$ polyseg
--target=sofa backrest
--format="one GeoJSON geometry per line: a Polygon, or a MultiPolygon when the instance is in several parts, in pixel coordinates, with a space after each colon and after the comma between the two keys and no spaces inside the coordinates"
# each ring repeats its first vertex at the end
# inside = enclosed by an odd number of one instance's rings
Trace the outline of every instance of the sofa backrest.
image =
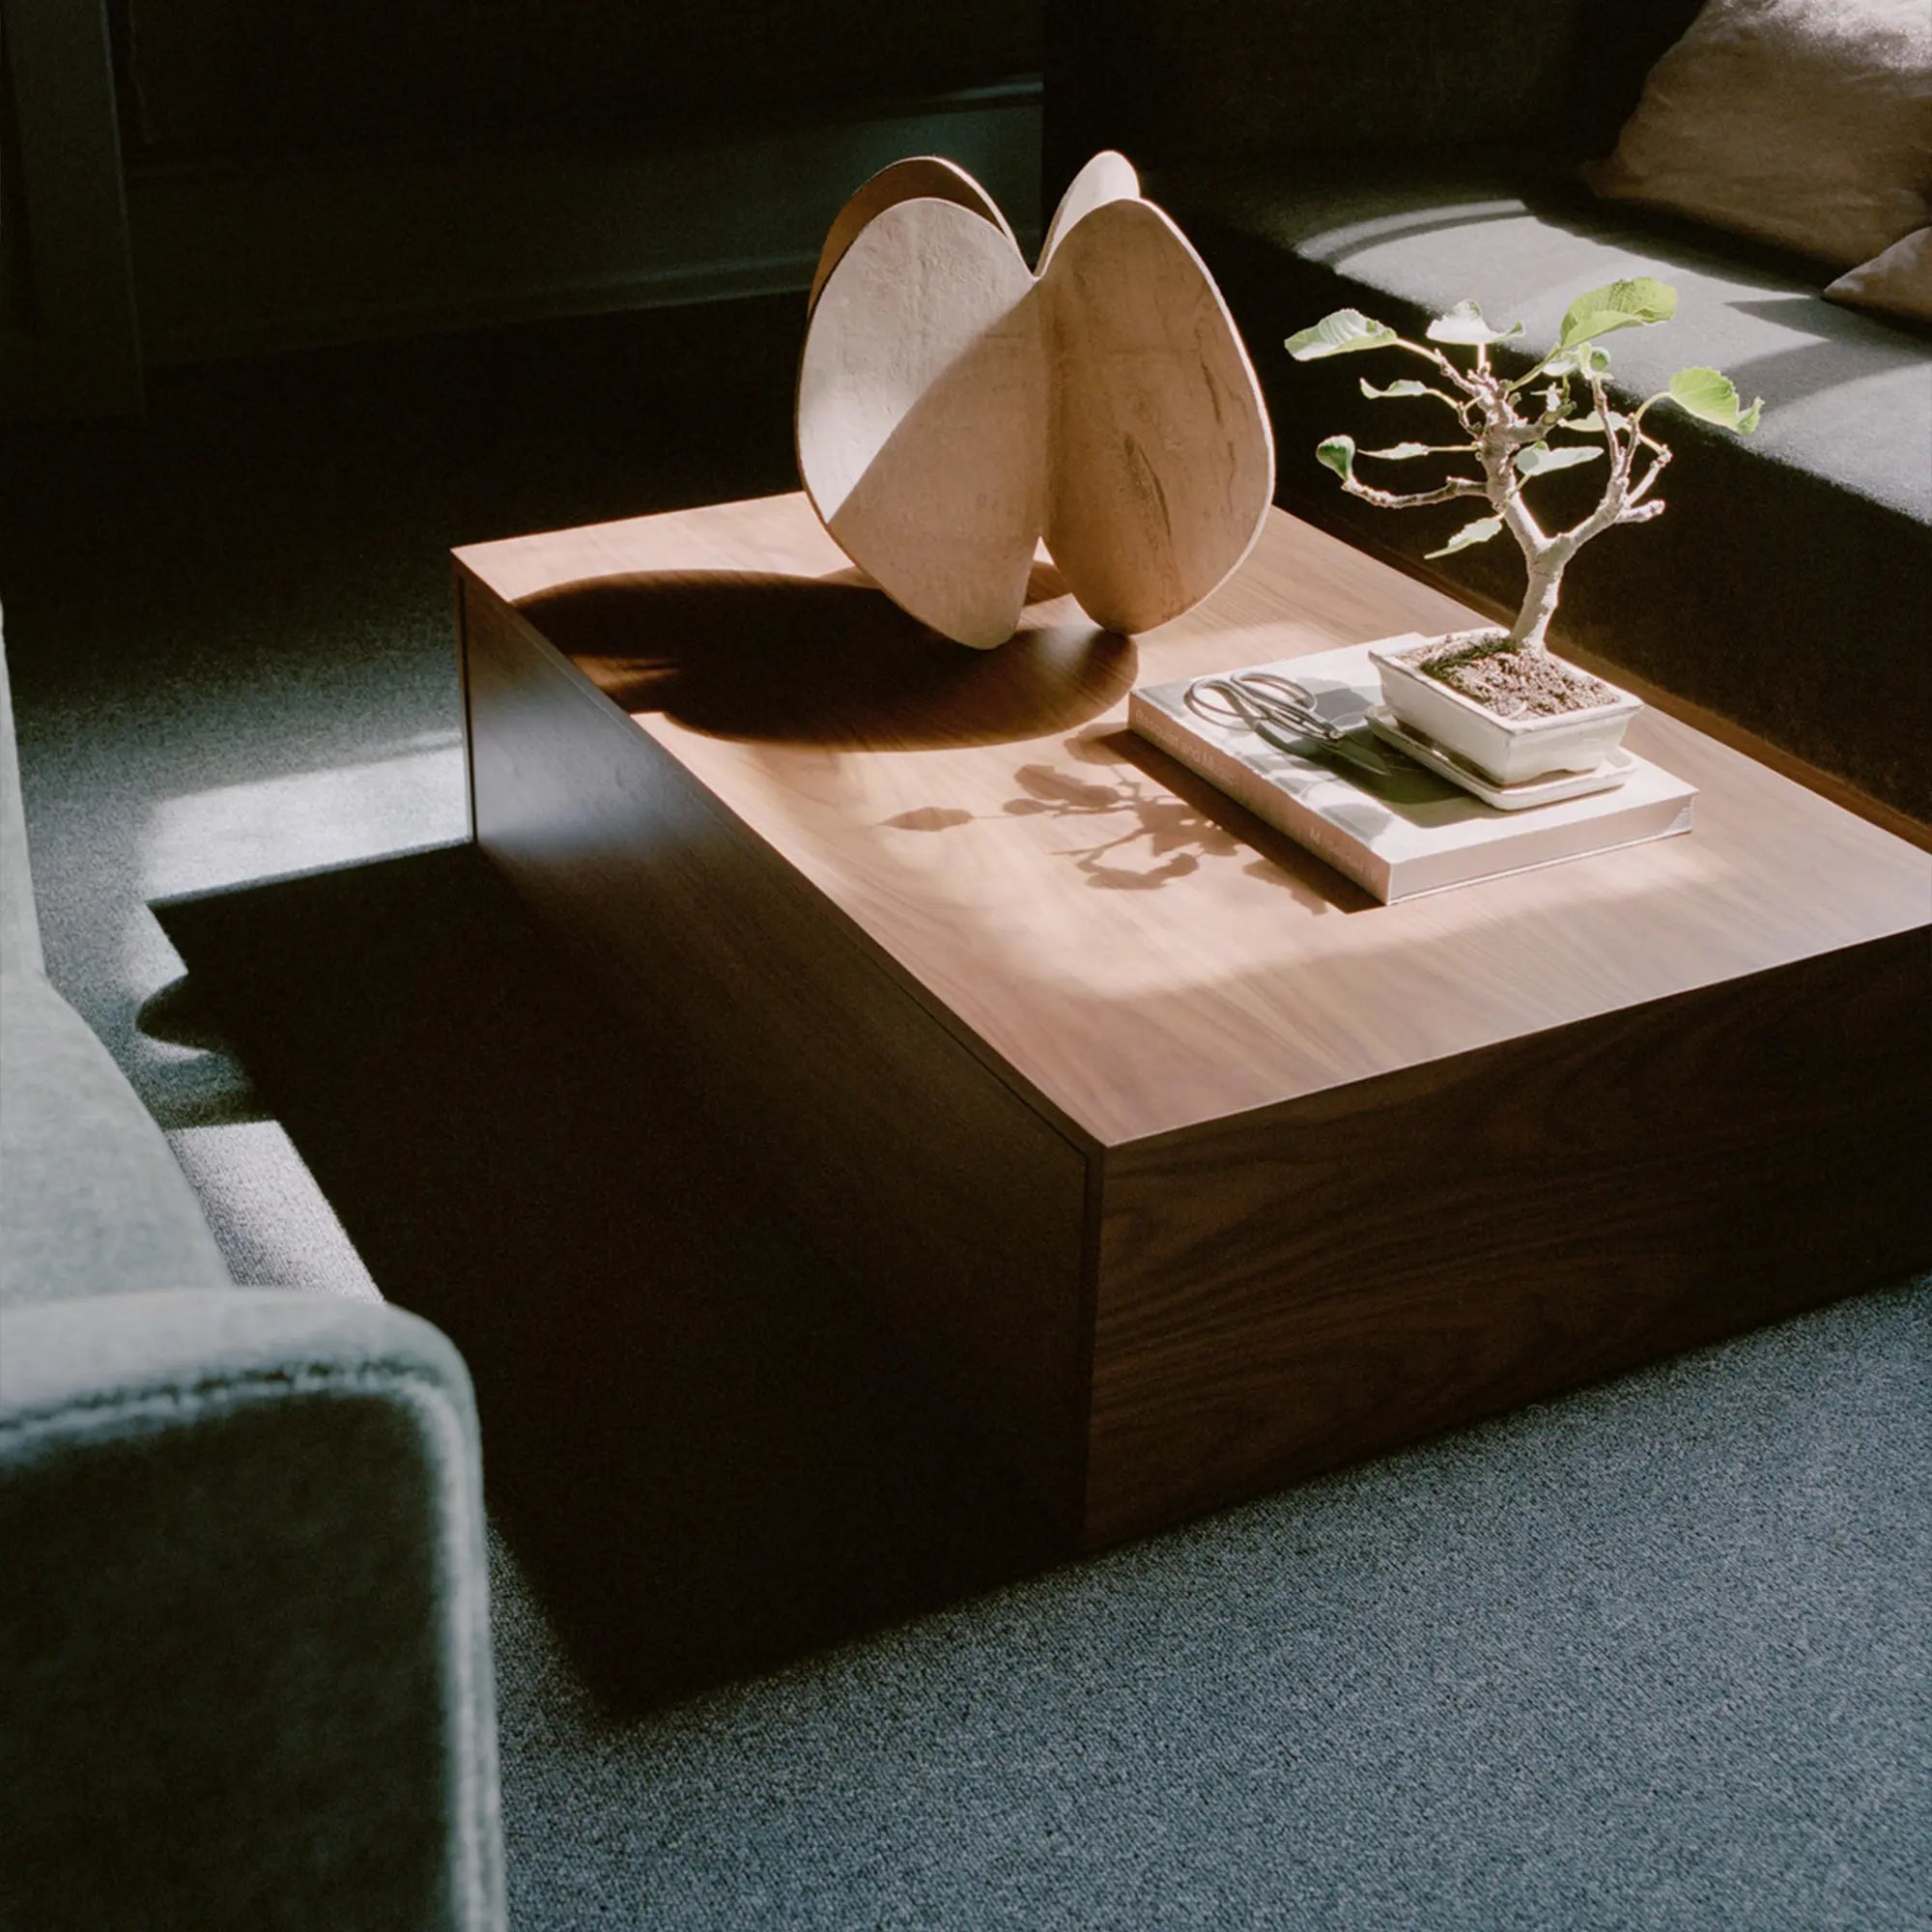
{"type": "Polygon", "coordinates": [[[1373,8],[1332,0],[1193,0],[1185,8],[1160,0],[1054,0],[1047,14],[1046,95],[1049,190],[1098,147],[1118,147],[1143,168],[1184,159],[1445,147],[1535,148],[1579,158],[1609,151],[1650,68],[1686,28],[1701,0],[1620,0],[1610,8],[1577,0],[1378,0],[1373,8]]]}

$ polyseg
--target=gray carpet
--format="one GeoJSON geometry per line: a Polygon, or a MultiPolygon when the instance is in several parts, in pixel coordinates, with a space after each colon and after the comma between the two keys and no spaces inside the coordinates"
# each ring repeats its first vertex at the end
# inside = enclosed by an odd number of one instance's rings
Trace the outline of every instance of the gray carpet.
{"type": "MultiPolygon", "coordinates": [[[[477,1367],[493,1497],[505,1809],[514,1923],[529,1932],[582,1926],[1899,1927],[1932,1925],[1932,1646],[1924,1605],[1932,1562],[1932,1284],[1901,1285],[1080,1564],[1039,1571],[1015,1532],[999,1559],[828,1598],[913,1524],[995,1523],[998,1502],[956,1446],[903,1460],[854,1356],[815,1365],[822,1435],[758,1435],[750,1381],[711,1417],[746,1446],[697,1510],[672,1507],[689,1472],[652,1415],[675,1412],[715,1337],[658,1348],[676,1282],[633,1313],[609,1403],[558,1429],[604,1337],[578,1337],[579,1356],[518,1357],[527,1321],[494,1328],[469,1258],[440,1285],[432,1084],[403,1033],[360,1035],[353,966],[399,932],[386,984],[464,917],[451,871],[367,866],[462,836],[461,752],[443,551],[450,543],[787,486],[791,304],[753,305],[321,355],[165,378],[144,423],[9,432],[0,475],[0,573],[49,968],[156,1108],[242,1279],[407,1300],[448,1325],[477,1367]],[[740,1668],[710,1664],[671,1693],[632,1655],[676,1639],[678,1619],[756,1630],[740,1668]],[[258,881],[333,867],[303,902],[344,949],[303,983],[292,901],[258,881]],[[291,1061],[261,1025],[298,994],[327,1050],[291,1061]],[[213,891],[228,927],[165,925],[154,900],[213,891]],[[760,1565],[747,1491],[780,1477],[787,1502],[760,1565]],[[232,963],[234,1000],[210,1009],[198,945],[232,963]]],[[[487,1047],[561,1134],[588,1132],[572,1079],[542,1072],[569,1044],[511,1038],[523,1002],[502,992],[487,1047]]],[[[438,969],[454,984],[500,978],[482,901],[438,969]]],[[[764,1280],[784,1275],[782,1231],[750,1229],[764,1280]]],[[[623,1283],[561,1311],[621,1323],[623,1283]]]]}
{"type": "Polygon", "coordinates": [[[1028,1582],[649,1720],[611,1727],[573,1690],[527,1599],[499,1599],[504,1639],[519,1660],[504,1728],[517,1892],[561,1924],[771,1925],[1469,1927],[1902,1926],[1927,1923],[1926,1413],[1927,1297],[1887,1293],[1028,1582]]]}

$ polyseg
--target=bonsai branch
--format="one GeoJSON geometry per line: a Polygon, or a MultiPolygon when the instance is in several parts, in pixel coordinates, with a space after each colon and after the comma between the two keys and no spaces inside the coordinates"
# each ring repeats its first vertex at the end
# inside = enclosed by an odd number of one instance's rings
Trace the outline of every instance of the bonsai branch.
{"type": "Polygon", "coordinates": [[[1436,504],[1460,497],[1486,496],[1485,483],[1473,478],[1455,478],[1436,490],[1408,494],[1394,494],[1363,483],[1350,476],[1342,480],[1345,492],[1384,508],[1411,508],[1436,504]]]}
{"type": "Polygon", "coordinates": [[[1370,398],[1429,396],[1452,410],[1469,440],[1463,446],[1401,443],[1388,450],[1358,452],[1369,459],[1474,455],[1482,476],[1453,475],[1436,488],[1399,495],[1363,482],[1352,473],[1357,452],[1350,437],[1328,438],[1316,451],[1350,494],[1384,508],[1416,508],[1470,497],[1487,497],[1492,514],[1463,526],[1434,555],[1444,555],[1492,540],[1506,529],[1523,554],[1528,580],[1520,608],[1500,648],[1539,654],[1557,605],[1563,572],[1581,546],[1615,526],[1653,520],[1665,506],[1653,492],[1671,452],[1645,429],[1646,413],[1663,400],[1709,423],[1747,436],[1759,425],[1761,401],[1746,409],[1729,380],[1717,370],[1693,366],[1673,374],[1668,389],[1621,415],[1611,407],[1605,381],[1611,363],[1599,339],[1624,327],[1666,322],[1675,311],[1676,294],[1662,283],[1638,275],[1585,292],[1566,309],[1556,344],[1524,373],[1512,379],[1492,366],[1491,346],[1521,332],[1491,328],[1474,302],[1463,302],[1430,326],[1428,343],[1410,341],[1354,309],[1340,310],[1287,340],[1296,360],[1397,348],[1429,363],[1447,386],[1406,379],[1383,390],[1362,384],[1370,398]],[[1570,528],[1547,531],[1524,498],[1528,481],[1602,457],[1603,487],[1595,506],[1570,528]],[[1573,438],[1602,437],[1599,447],[1551,436],[1560,429],[1573,438]],[[1472,352],[1461,364],[1436,344],[1472,352]],[[1586,389],[1592,409],[1583,413],[1577,388],[1586,389]]]}
{"type": "Polygon", "coordinates": [[[1470,375],[1466,374],[1439,350],[1397,337],[1388,342],[1387,346],[1405,350],[1429,361],[1447,377],[1456,387],[1472,396],[1478,392],[1470,375]]]}
{"type": "MultiPolygon", "coordinates": [[[[1653,459],[1647,470],[1630,489],[1626,497],[1626,507],[1638,504],[1648,494],[1662,469],[1671,461],[1671,452],[1665,447],[1645,439],[1645,446],[1653,452],[1653,459]]],[[[1637,520],[1626,515],[1621,521],[1633,521],[1637,520]]],[[[1647,513],[1655,514],[1655,507],[1647,513]]]]}

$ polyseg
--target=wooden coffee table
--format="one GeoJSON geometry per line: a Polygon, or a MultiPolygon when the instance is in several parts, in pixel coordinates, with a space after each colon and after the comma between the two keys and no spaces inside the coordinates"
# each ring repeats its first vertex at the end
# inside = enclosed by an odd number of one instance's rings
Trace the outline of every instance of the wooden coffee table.
{"type": "Polygon", "coordinates": [[[596,967],[581,997],[620,999],[669,1043],[737,1134],[748,1214],[778,1203],[840,1254],[923,1363],[1082,1546],[1102,1543],[1902,1274],[1932,1260],[1925,1171],[1932,859],[1727,746],[1655,709],[1632,729],[1635,749],[1702,787],[1692,834],[1384,908],[1134,738],[1122,723],[1129,685],[1471,622],[1464,607],[1276,512],[1254,557],[1205,608],[1136,641],[1097,634],[1041,563],[1022,636],[985,655],[932,639],[866,585],[794,495],[484,545],[456,554],[475,838],[596,967]]]}

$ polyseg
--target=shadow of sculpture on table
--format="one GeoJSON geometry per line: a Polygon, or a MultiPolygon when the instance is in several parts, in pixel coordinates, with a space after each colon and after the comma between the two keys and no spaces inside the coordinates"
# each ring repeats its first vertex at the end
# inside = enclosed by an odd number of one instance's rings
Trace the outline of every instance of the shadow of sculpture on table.
{"type": "Polygon", "coordinates": [[[599,997],[576,959],[559,952],[474,849],[454,847],[157,905],[208,1021],[229,1037],[385,1297],[437,1322],[462,1350],[478,1391],[490,1514],[514,1546],[591,1695],[615,1715],[648,1708],[1027,1573],[1056,1554],[1050,1527],[922,1384],[847,1288],[835,1259],[809,1251],[730,1138],[672,1078],[652,1040],[599,997]]]}
{"type": "Polygon", "coordinates": [[[1134,681],[1139,657],[1131,639],[1097,631],[1073,607],[1053,565],[1034,562],[1021,630],[997,652],[965,652],[901,611],[855,568],[820,577],[724,571],[630,573],[561,584],[519,600],[519,609],[607,696],[630,713],[655,712],[710,736],[837,749],[911,749],[1020,741],[1076,727],[1113,707],[1134,681]]]}

